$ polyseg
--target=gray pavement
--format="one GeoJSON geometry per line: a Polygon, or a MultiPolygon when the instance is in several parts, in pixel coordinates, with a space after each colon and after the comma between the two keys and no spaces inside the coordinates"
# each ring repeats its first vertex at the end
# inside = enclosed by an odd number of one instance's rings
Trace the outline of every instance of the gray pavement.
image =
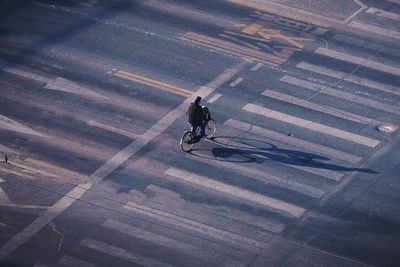
{"type": "Polygon", "coordinates": [[[399,262],[399,190],[400,54],[397,4],[389,0],[381,4],[376,1],[308,1],[99,1],[42,1],[2,1],[0,11],[0,151],[0,263],[5,266],[397,266],[399,262]],[[195,95],[201,95],[217,123],[217,133],[212,139],[200,141],[189,154],[180,150],[179,139],[186,127],[186,107],[195,95]]]}

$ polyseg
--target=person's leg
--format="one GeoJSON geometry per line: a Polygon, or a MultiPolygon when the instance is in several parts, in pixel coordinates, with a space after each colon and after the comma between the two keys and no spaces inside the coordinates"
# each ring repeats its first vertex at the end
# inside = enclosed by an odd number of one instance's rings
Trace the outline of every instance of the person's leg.
{"type": "Polygon", "coordinates": [[[205,132],[206,122],[207,121],[203,121],[201,124],[201,136],[202,138],[206,136],[205,132]]]}
{"type": "Polygon", "coordinates": [[[192,134],[195,135],[198,125],[192,125],[192,134]]]}

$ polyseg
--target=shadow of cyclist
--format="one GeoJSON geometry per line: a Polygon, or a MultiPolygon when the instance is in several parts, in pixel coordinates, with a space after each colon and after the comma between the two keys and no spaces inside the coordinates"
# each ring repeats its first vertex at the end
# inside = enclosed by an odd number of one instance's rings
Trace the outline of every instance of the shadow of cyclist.
{"type": "Polygon", "coordinates": [[[348,172],[352,171],[356,171],[368,173],[378,173],[375,171],[370,169],[350,167],[343,166],[326,162],[331,159],[317,154],[305,152],[297,150],[285,149],[280,148],[276,145],[255,139],[231,137],[221,137],[223,136],[213,138],[213,142],[220,145],[220,147],[215,147],[211,149],[214,159],[218,160],[242,163],[247,162],[251,162],[262,163],[269,160],[289,165],[304,166],[315,168],[325,169],[339,171],[344,171],[348,172]],[[238,141],[226,143],[219,140],[228,139],[231,141],[236,140],[238,141]]]}

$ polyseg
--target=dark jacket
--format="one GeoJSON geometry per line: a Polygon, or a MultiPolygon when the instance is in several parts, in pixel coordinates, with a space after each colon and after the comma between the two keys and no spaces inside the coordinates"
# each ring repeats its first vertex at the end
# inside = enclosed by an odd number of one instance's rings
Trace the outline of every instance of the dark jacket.
{"type": "Polygon", "coordinates": [[[188,113],[188,122],[193,125],[197,125],[201,123],[202,122],[204,118],[204,114],[201,106],[192,102],[192,103],[189,104],[188,113]]]}

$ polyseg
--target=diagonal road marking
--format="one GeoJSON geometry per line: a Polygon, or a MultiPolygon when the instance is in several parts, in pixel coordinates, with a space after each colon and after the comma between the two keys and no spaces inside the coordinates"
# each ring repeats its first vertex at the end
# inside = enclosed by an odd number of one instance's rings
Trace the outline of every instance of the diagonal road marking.
{"type": "MultiPolygon", "coordinates": [[[[89,182],[78,185],[62,198],[54,205],[39,215],[37,219],[7,242],[0,247],[0,261],[17,249],[37,233],[51,221],[53,220],[74,202],[82,197],[84,193],[110,174],[128,159],[174,123],[176,119],[180,117],[184,114],[191,99],[187,98],[183,103],[169,113],[142,135],[140,136],[104,164],[91,175],[89,182]]],[[[213,92],[217,88],[237,74],[246,64],[246,62],[242,62],[231,68],[228,69],[204,86],[200,87],[194,94],[200,95],[204,98],[213,92]]]]}

